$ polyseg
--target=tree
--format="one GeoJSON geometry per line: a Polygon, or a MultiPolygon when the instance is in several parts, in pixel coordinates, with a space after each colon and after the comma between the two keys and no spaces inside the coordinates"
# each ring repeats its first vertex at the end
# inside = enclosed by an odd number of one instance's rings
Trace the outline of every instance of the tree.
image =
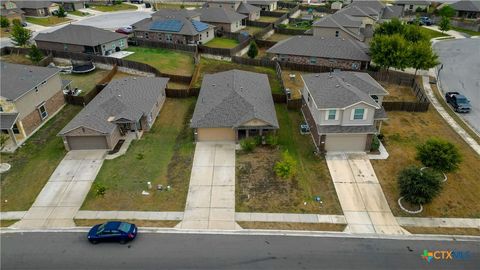
{"type": "Polygon", "coordinates": [[[29,52],[29,56],[31,61],[36,64],[42,60],[44,56],[42,52],[36,47],[38,46],[32,45],[30,50],[29,52]]]}
{"type": "Polygon", "coordinates": [[[66,14],[64,7],[61,5],[58,10],[57,16],[61,18],[64,17],[68,16],[67,15],[67,12],[66,14]]]}
{"type": "Polygon", "coordinates": [[[398,18],[394,18],[390,21],[388,21],[381,24],[377,27],[375,28],[374,35],[388,35],[399,34],[403,33],[405,27],[402,23],[398,18]]]}
{"type": "Polygon", "coordinates": [[[13,42],[14,45],[23,47],[28,44],[29,41],[31,37],[31,31],[25,28],[20,25],[14,25],[14,26],[11,33],[11,38],[13,42]]]}
{"type": "Polygon", "coordinates": [[[20,19],[14,19],[13,18],[12,23],[14,26],[17,25],[22,26],[20,19]]]}
{"type": "Polygon", "coordinates": [[[391,67],[402,70],[408,67],[408,59],[409,61],[408,52],[408,43],[402,36],[398,34],[388,36],[386,35],[378,35],[373,38],[370,45],[370,52],[373,62],[388,71],[389,68],[391,67]]]}
{"type": "Polygon", "coordinates": [[[247,53],[248,56],[253,59],[258,55],[258,48],[256,43],[254,42],[256,41],[251,41],[250,44],[249,49],[247,53]]]}
{"type": "Polygon", "coordinates": [[[10,22],[6,17],[0,16],[0,27],[3,28],[8,28],[10,26],[10,22]]]}
{"type": "Polygon", "coordinates": [[[447,5],[446,5],[439,10],[439,15],[443,17],[451,18],[451,17],[455,16],[456,11],[451,6],[447,5]]]}
{"type": "Polygon", "coordinates": [[[409,66],[415,69],[415,77],[417,73],[418,69],[427,70],[434,67],[439,64],[438,56],[432,49],[429,41],[424,41],[413,44],[411,44],[409,50],[409,66]]]}
{"type": "Polygon", "coordinates": [[[439,24],[439,28],[442,32],[442,33],[446,31],[450,30],[450,19],[448,17],[444,16],[443,15],[439,24]]]}
{"type": "Polygon", "coordinates": [[[454,171],[457,169],[462,160],[462,157],[457,147],[451,143],[447,141],[437,138],[432,138],[427,140],[424,144],[417,146],[417,153],[416,158],[420,161],[426,166],[431,168],[437,171],[446,173],[454,171]]]}
{"type": "Polygon", "coordinates": [[[425,204],[431,202],[440,192],[442,188],[441,176],[433,170],[427,170],[421,171],[418,167],[412,166],[408,167],[401,171],[398,177],[398,184],[401,196],[408,202],[414,204],[425,204]]]}
{"type": "Polygon", "coordinates": [[[405,39],[410,42],[418,42],[426,40],[428,40],[427,36],[421,30],[420,26],[416,25],[406,25],[404,30],[403,33],[402,33],[405,39]]]}
{"type": "Polygon", "coordinates": [[[297,161],[289,154],[288,150],[287,150],[282,153],[282,159],[275,164],[274,166],[274,170],[277,176],[283,179],[290,179],[296,175],[297,171],[297,161]]]}

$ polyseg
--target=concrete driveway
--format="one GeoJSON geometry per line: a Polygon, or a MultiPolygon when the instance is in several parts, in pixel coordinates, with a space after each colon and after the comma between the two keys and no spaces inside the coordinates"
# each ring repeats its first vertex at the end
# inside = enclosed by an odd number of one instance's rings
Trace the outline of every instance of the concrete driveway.
{"type": "Polygon", "coordinates": [[[37,197],[34,203],[22,220],[13,225],[14,228],[49,228],[74,227],[73,218],[81,206],[85,198],[103,163],[106,152],[102,150],[83,150],[81,151],[70,151],[57,167],[47,183],[37,197]]]}
{"type": "Polygon", "coordinates": [[[190,183],[183,221],[177,225],[177,228],[188,229],[214,229],[231,230],[240,229],[235,220],[235,145],[233,142],[217,143],[199,142],[196,146],[191,174],[190,183]]]}
{"type": "Polygon", "coordinates": [[[407,234],[398,224],[389,207],[372,166],[366,154],[328,153],[326,158],[328,167],[333,180],[336,191],[348,225],[345,232],[358,233],[397,234],[407,234]]]}

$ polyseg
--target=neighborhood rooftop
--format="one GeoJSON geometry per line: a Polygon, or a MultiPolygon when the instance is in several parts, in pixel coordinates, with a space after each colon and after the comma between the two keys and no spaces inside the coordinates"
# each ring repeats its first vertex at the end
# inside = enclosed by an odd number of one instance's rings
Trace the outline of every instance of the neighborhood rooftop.
{"type": "Polygon", "coordinates": [[[237,127],[252,119],[257,119],[265,122],[277,128],[279,125],[277,120],[269,83],[267,75],[239,70],[231,70],[205,76],[203,80],[200,93],[192,120],[191,125],[192,128],[208,127],[237,127]]]}
{"type": "Polygon", "coordinates": [[[201,21],[209,22],[224,23],[232,23],[248,17],[246,16],[238,13],[229,9],[219,8],[211,7],[213,8],[204,8],[198,9],[199,14],[200,12],[201,21]]]}
{"type": "Polygon", "coordinates": [[[474,11],[479,12],[480,10],[480,1],[464,0],[460,1],[459,1],[452,4],[450,6],[456,10],[465,11],[474,11]]]}
{"type": "Polygon", "coordinates": [[[161,32],[174,33],[182,35],[197,35],[202,32],[210,28],[213,28],[213,26],[202,22],[184,17],[180,15],[174,15],[167,17],[157,17],[149,18],[142,20],[138,22],[133,25],[136,30],[147,31],[156,31],[161,32]]]}
{"type": "Polygon", "coordinates": [[[95,46],[117,40],[125,38],[125,35],[97,28],[91,26],[75,25],[71,24],[49,33],[39,33],[35,38],[36,41],[41,41],[56,42],[60,43],[81,45],[90,46],[95,46]]]}
{"type": "Polygon", "coordinates": [[[152,17],[162,17],[166,18],[171,17],[178,17],[178,16],[187,18],[188,19],[192,19],[192,18],[200,16],[200,15],[201,14],[194,10],[189,10],[183,9],[179,10],[171,9],[161,9],[152,14],[152,17]]]}

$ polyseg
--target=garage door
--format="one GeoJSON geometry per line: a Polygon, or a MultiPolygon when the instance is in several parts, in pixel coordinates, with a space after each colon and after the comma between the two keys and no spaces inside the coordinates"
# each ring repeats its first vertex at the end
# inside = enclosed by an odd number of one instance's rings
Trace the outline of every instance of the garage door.
{"type": "Polygon", "coordinates": [[[363,135],[326,135],[325,150],[328,151],[365,151],[366,141],[367,135],[363,134],[363,135]]]}
{"type": "Polygon", "coordinates": [[[200,141],[235,141],[235,131],[231,128],[199,128],[197,131],[197,140],[200,141]]]}
{"type": "Polygon", "coordinates": [[[106,138],[105,136],[69,136],[67,139],[70,149],[71,150],[81,150],[102,149],[108,149],[107,145],[106,138]]]}

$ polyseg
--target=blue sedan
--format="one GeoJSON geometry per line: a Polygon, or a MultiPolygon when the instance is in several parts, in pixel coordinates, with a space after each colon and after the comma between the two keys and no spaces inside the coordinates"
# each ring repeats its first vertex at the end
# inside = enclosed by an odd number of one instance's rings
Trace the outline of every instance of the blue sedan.
{"type": "Polygon", "coordinates": [[[105,223],[96,225],[91,228],[89,232],[87,237],[89,241],[93,244],[100,242],[119,242],[123,244],[134,239],[135,239],[138,230],[136,225],[130,223],[124,222],[114,221],[110,221],[105,223]]]}

